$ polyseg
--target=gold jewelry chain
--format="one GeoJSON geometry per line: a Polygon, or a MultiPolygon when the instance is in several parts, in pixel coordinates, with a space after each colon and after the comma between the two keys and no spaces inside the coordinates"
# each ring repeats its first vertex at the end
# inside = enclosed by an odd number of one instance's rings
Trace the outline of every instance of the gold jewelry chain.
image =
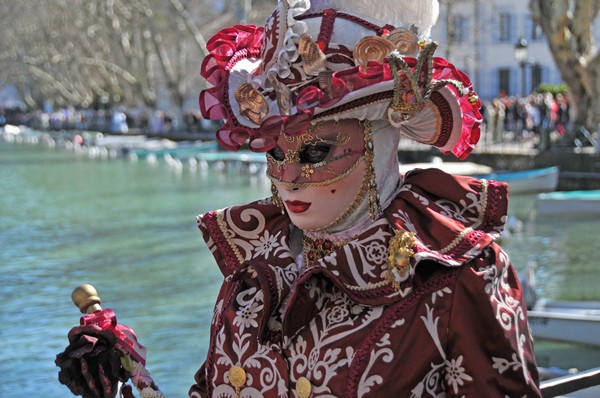
{"type": "Polygon", "coordinates": [[[371,125],[369,120],[363,120],[359,123],[363,126],[363,130],[365,145],[365,155],[360,157],[365,161],[365,173],[362,180],[360,189],[354,200],[342,215],[327,225],[320,228],[307,230],[311,232],[317,232],[325,230],[340,223],[351,215],[356,210],[363,200],[365,196],[370,190],[375,189],[375,193],[369,192],[369,200],[370,204],[369,209],[370,215],[373,221],[376,215],[371,209],[371,197],[378,196],[376,187],[373,163],[374,156],[373,151],[373,144],[371,136],[371,125]]]}

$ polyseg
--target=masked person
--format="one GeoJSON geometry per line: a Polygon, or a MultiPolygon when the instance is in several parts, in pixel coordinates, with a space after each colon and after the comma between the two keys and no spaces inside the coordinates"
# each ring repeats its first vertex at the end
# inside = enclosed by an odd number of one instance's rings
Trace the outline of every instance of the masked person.
{"type": "MultiPolygon", "coordinates": [[[[507,211],[507,187],[503,183],[449,175],[437,169],[420,169],[400,175],[396,148],[402,135],[464,159],[479,141],[480,103],[467,76],[445,60],[433,57],[435,46],[428,37],[439,12],[437,0],[280,0],[264,27],[238,25],[220,31],[206,43],[209,51],[202,64],[202,75],[213,85],[200,94],[200,106],[204,119],[225,121],[216,136],[222,146],[235,151],[243,145],[266,154],[273,197],[248,204],[210,212],[198,217],[198,225],[225,278],[214,308],[207,358],[197,373],[189,395],[197,397],[540,397],[537,371],[520,283],[507,254],[493,241],[502,233],[507,211]]],[[[132,379],[144,397],[162,397],[143,366],[143,356],[129,364],[124,375],[111,345],[112,333],[78,327],[70,333],[71,346],[57,357],[63,381],[75,393],[104,389],[112,394],[118,379],[132,379]],[[94,358],[80,360],[81,343],[88,347],[100,340],[107,348],[103,363],[94,358]]],[[[141,351],[120,346],[121,354],[141,351]]],[[[119,345],[133,340],[119,335],[119,345]]]]}
{"type": "Polygon", "coordinates": [[[264,27],[238,25],[222,30],[206,43],[210,53],[202,64],[202,75],[214,86],[201,92],[200,105],[204,118],[225,121],[216,135],[222,146],[235,151],[246,143],[252,150],[266,153],[273,198],[207,213],[198,218],[199,227],[224,276],[211,324],[209,353],[190,391],[190,397],[539,397],[538,377],[520,284],[506,253],[494,241],[503,230],[507,209],[506,184],[451,175],[435,169],[415,170],[400,176],[396,149],[402,135],[464,159],[479,141],[480,103],[467,76],[445,60],[432,56],[436,46],[428,38],[438,13],[437,0],[339,1],[281,0],[264,27]]]}

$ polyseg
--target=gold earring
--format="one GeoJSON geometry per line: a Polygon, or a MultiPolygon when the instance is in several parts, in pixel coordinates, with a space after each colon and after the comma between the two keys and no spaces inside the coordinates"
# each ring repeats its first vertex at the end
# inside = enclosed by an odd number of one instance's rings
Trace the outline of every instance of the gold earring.
{"type": "Polygon", "coordinates": [[[271,184],[272,202],[281,210],[281,214],[285,214],[285,208],[283,202],[275,185],[272,181],[271,184]]]}
{"type": "Polygon", "coordinates": [[[365,154],[365,162],[366,168],[364,177],[369,179],[368,194],[369,213],[372,221],[375,221],[377,217],[381,214],[381,209],[379,193],[377,187],[376,174],[374,168],[374,144],[371,135],[371,126],[369,120],[365,120],[361,122],[364,128],[365,154]]]}

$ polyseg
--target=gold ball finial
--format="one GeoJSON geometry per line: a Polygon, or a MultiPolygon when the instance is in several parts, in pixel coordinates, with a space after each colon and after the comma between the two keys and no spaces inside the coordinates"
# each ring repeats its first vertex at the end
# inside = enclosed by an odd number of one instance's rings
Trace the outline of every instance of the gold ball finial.
{"type": "Polygon", "coordinates": [[[88,284],[82,284],[75,288],[72,293],[71,296],[73,303],[80,309],[81,313],[90,314],[94,312],[102,309],[100,305],[101,301],[96,289],[92,285],[88,284]]]}

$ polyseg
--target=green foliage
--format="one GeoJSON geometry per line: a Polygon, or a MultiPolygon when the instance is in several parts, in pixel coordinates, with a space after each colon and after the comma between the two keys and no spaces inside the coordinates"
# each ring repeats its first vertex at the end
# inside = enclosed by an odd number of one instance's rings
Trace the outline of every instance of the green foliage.
{"type": "Polygon", "coordinates": [[[556,96],[558,94],[566,94],[568,89],[566,84],[564,82],[559,84],[555,84],[543,83],[538,86],[537,91],[541,93],[546,93],[548,92],[556,96]]]}

